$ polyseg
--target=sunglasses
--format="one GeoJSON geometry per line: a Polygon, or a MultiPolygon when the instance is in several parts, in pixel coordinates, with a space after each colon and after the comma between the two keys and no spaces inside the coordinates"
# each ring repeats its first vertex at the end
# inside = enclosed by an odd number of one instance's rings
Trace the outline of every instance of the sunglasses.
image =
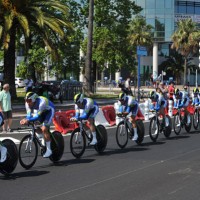
{"type": "Polygon", "coordinates": [[[26,99],[24,100],[28,103],[31,103],[33,101],[30,99],[26,99]]]}

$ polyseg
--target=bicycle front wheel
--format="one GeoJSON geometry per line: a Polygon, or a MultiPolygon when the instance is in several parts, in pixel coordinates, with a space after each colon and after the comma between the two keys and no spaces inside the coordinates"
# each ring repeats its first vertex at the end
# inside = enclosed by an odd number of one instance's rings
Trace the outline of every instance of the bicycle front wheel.
{"type": "Polygon", "coordinates": [[[7,158],[5,162],[1,163],[0,164],[0,171],[1,173],[7,175],[5,174],[9,174],[13,172],[17,165],[18,159],[18,152],[17,147],[13,141],[9,139],[6,139],[2,141],[3,145],[7,148],[7,158]]]}
{"type": "Polygon", "coordinates": [[[124,123],[124,121],[122,121],[118,124],[116,132],[116,141],[119,147],[123,149],[127,144],[128,142],[128,131],[124,123]]]}
{"type": "Polygon", "coordinates": [[[19,145],[19,161],[22,167],[26,169],[30,169],[35,163],[37,159],[38,153],[38,147],[35,139],[34,138],[33,140],[31,135],[26,135],[21,141],[19,145]]]}
{"type": "Polygon", "coordinates": [[[181,130],[181,119],[179,113],[177,113],[174,117],[173,125],[174,131],[176,135],[179,135],[181,130]]]}
{"type": "Polygon", "coordinates": [[[53,131],[55,132],[51,133],[51,142],[52,156],[51,154],[50,159],[52,162],[56,162],[59,161],[62,157],[64,150],[64,141],[63,137],[61,133],[57,131],[53,131]]]}
{"type": "Polygon", "coordinates": [[[74,157],[79,158],[82,156],[85,151],[86,146],[86,142],[85,133],[81,132],[83,133],[80,132],[80,128],[78,128],[74,130],[71,135],[70,142],[70,148],[71,152],[74,157]]]}
{"type": "Polygon", "coordinates": [[[105,149],[107,145],[107,132],[104,126],[102,125],[98,125],[96,128],[97,140],[97,144],[94,146],[96,151],[99,153],[102,153],[105,149]]]}
{"type": "Polygon", "coordinates": [[[155,115],[152,119],[151,117],[149,131],[149,135],[152,141],[155,142],[156,142],[159,134],[160,129],[159,131],[159,126],[157,122],[155,115]]]}

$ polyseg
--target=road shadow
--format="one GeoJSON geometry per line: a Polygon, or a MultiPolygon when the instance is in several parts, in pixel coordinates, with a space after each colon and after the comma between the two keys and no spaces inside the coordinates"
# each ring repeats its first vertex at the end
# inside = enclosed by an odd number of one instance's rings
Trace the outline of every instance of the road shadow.
{"type": "Polygon", "coordinates": [[[167,139],[170,140],[177,140],[181,139],[190,138],[190,136],[188,135],[174,135],[176,136],[172,136],[167,139]]]}
{"type": "Polygon", "coordinates": [[[14,173],[6,175],[4,175],[0,176],[0,180],[15,180],[20,178],[29,177],[33,177],[40,176],[46,174],[50,173],[48,172],[50,171],[43,171],[33,170],[29,170],[27,171],[14,173]]]}
{"type": "MultiPolygon", "coordinates": [[[[150,142],[143,143],[139,146],[156,146],[165,144],[167,142],[162,141],[158,141],[154,142],[152,141],[150,142]]],[[[167,139],[162,139],[165,140],[167,139]]],[[[161,138],[160,140],[162,140],[161,138]]]]}

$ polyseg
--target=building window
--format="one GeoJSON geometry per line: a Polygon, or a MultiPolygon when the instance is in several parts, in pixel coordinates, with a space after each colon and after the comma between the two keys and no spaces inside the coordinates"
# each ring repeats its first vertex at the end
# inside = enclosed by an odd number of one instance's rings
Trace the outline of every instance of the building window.
{"type": "Polygon", "coordinates": [[[153,8],[155,8],[155,0],[147,0],[146,3],[146,9],[153,8]]]}

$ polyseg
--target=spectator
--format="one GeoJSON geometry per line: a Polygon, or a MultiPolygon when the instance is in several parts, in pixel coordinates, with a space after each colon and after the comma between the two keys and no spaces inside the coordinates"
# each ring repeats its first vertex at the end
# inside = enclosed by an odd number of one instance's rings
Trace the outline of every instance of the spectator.
{"type": "Polygon", "coordinates": [[[3,89],[0,93],[0,112],[2,112],[4,119],[4,123],[2,127],[3,129],[3,133],[10,132],[12,132],[11,128],[12,120],[12,115],[11,100],[11,96],[9,90],[9,84],[5,84],[3,85],[3,89]]]}
{"type": "Polygon", "coordinates": [[[125,91],[124,92],[128,95],[134,96],[133,95],[131,89],[130,82],[130,78],[129,76],[125,82],[125,91]]]}
{"type": "Polygon", "coordinates": [[[171,81],[169,86],[168,89],[169,100],[173,100],[173,96],[175,91],[174,83],[175,82],[171,81]]]}
{"type": "Polygon", "coordinates": [[[25,82],[26,86],[26,93],[32,91],[33,83],[33,81],[30,76],[28,76],[25,82]]]}
{"type": "Polygon", "coordinates": [[[165,100],[167,100],[167,96],[168,90],[163,82],[160,82],[159,86],[158,86],[160,89],[161,93],[162,93],[165,100]]]}

